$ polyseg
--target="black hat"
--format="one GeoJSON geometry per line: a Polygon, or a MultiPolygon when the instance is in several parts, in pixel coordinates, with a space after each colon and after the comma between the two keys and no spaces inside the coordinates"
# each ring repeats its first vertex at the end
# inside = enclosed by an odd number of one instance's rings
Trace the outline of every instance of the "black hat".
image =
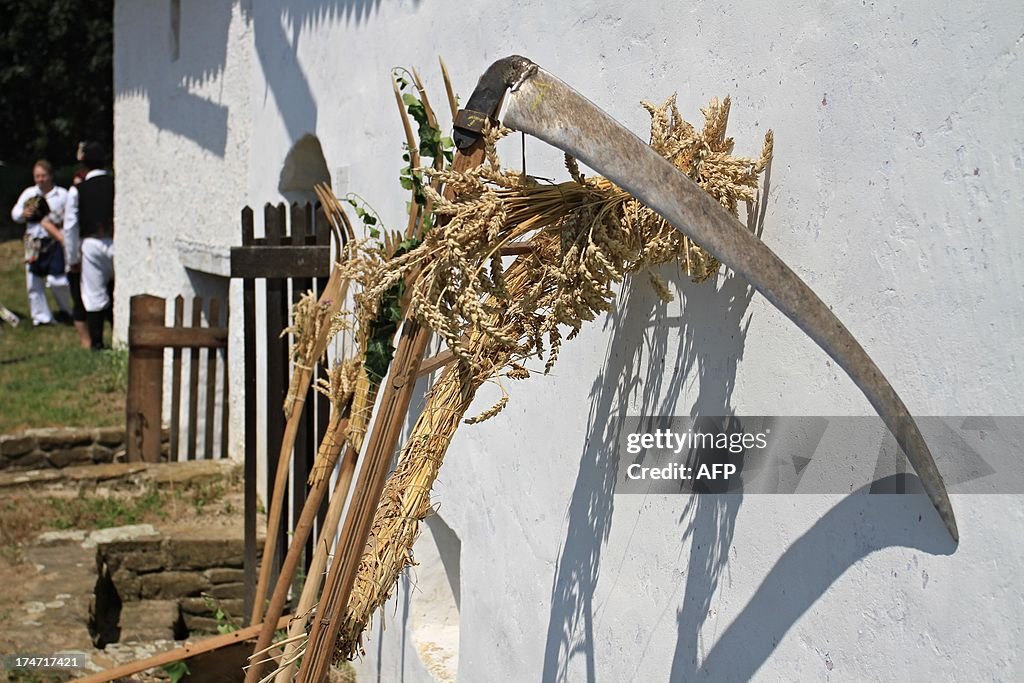
{"type": "Polygon", "coordinates": [[[79,144],[79,153],[80,159],[83,163],[95,165],[101,165],[105,162],[106,154],[106,150],[102,143],[91,141],[86,141],[79,144]]]}

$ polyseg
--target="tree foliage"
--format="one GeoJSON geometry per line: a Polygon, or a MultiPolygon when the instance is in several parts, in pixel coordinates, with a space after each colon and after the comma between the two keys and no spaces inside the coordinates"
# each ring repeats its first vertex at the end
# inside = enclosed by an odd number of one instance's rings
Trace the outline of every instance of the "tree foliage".
{"type": "Polygon", "coordinates": [[[77,143],[80,139],[96,139],[110,146],[113,132],[113,0],[78,2],[71,0],[0,0],[0,100],[3,104],[0,108],[0,160],[8,164],[30,162],[44,156],[59,165],[73,162],[77,143]]]}

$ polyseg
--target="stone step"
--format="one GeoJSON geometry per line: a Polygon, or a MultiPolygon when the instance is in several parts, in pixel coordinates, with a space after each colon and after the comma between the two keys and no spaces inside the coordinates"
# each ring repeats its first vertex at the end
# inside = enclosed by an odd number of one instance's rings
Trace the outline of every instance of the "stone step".
{"type": "Polygon", "coordinates": [[[106,488],[141,489],[154,485],[159,488],[187,487],[236,478],[241,475],[241,464],[230,460],[198,460],[172,463],[113,463],[71,466],[60,469],[8,470],[0,472],[0,491],[29,487],[43,490],[65,488],[70,485],[82,488],[92,488],[102,483],[106,488]]]}
{"type": "MultiPolygon", "coordinates": [[[[127,632],[135,636],[144,632],[154,639],[165,638],[168,631],[179,637],[194,631],[215,633],[231,619],[236,623],[243,622],[244,573],[243,569],[244,547],[241,528],[165,527],[154,535],[114,540],[96,546],[96,564],[99,573],[92,621],[98,642],[109,642],[118,637],[123,641],[127,632]],[[132,620],[142,614],[153,617],[136,625],[132,620]],[[223,613],[219,621],[217,616],[218,608],[223,613]]],[[[258,539],[258,553],[262,548],[263,539],[258,539]]]]}

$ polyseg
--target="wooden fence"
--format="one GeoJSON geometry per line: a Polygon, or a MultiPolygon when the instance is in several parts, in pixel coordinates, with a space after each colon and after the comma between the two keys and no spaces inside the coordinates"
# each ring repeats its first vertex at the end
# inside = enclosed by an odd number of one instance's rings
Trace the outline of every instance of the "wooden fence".
{"type": "MultiPolygon", "coordinates": [[[[330,227],[322,211],[309,205],[267,205],[263,210],[264,238],[255,238],[254,211],[246,206],[241,213],[242,246],[231,248],[231,277],[243,279],[243,304],[245,395],[245,614],[251,614],[257,568],[257,465],[256,434],[263,433],[266,452],[266,501],[271,500],[285,421],[282,410],[290,378],[289,350],[291,338],[281,332],[289,326],[289,309],[306,291],[313,290],[318,297],[326,285],[331,266],[330,227]],[[266,357],[257,359],[257,319],[261,315],[265,321],[266,357]],[[265,306],[257,307],[256,280],[264,280],[266,289],[265,306]],[[267,421],[262,427],[256,423],[258,400],[265,400],[267,421]],[[257,395],[257,374],[266,376],[266,392],[257,395]]],[[[287,548],[287,536],[305,503],[307,477],[329,418],[329,400],[312,390],[308,396],[293,452],[290,500],[284,511],[275,556],[262,558],[279,568],[287,548]]],[[[306,548],[307,565],[312,555],[314,540],[312,534],[306,548]]],[[[326,512],[325,505],[319,516],[321,522],[326,512]]],[[[323,376],[323,368],[317,367],[318,376],[323,376]]]]}
{"type": "MultiPolygon", "coordinates": [[[[265,205],[263,213],[264,237],[255,238],[254,211],[246,206],[241,213],[241,246],[230,249],[230,275],[243,281],[244,382],[245,614],[251,613],[257,565],[257,435],[261,434],[266,452],[266,501],[271,500],[284,427],[282,408],[290,380],[290,336],[281,334],[289,325],[290,307],[308,290],[321,295],[331,268],[331,231],[323,211],[307,205],[265,205]],[[257,322],[261,317],[265,331],[266,356],[257,358],[257,322]],[[257,283],[265,281],[265,305],[257,306],[257,283]],[[265,401],[266,424],[258,425],[258,402],[265,401]],[[266,377],[264,391],[258,393],[257,376],[266,377]]],[[[208,326],[202,327],[203,299],[193,299],[190,314],[191,326],[185,326],[185,299],[175,298],[173,324],[166,326],[166,300],[142,294],[131,298],[129,333],[129,386],[127,406],[128,460],[160,461],[165,349],[171,348],[171,461],[177,461],[183,452],[189,460],[199,457],[199,424],[203,422],[203,456],[227,456],[229,434],[227,339],[227,310],[218,299],[210,299],[207,312],[208,326]],[[223,362],[222,383],[217,401],[217,361],[223,362]],[[216,406],[220,405],[220,440],[215,444],[216,406]],[[187,433],[182,435],[182,415],[179,408],[187,404],[187,433]],[[205,385],[205,412],[200,414],[200,387],[205,385]],[[206,371],[202,373],[200,359],[206,349],[206,371]],[[189,359],[187,380],[183,374],[183,359],[189,359]]],[[[318,392],[310,391],[294,446],[289,502],[283,514],[276,556],[263,559],[279,566],[287,549],[287,536],[305,503],[306,480],[329,419],[330,401],[318,392]]],[[[315,535],[311,535],[306,552],[307,565],[314,552],[315,535]]],[[[327,512],[324,504],[319,519],[327,512]]]]}
{"type": "Polygon", "coordinates": [[[129,343],[129,384],[126,404],[127,422],[127,456],[129,461],[160,462],[163,458],[161,451],[161,428],[164,394],[163,390],[165,349],[172,349],[171,382],[170,461],[178,461],[183,449],[187,460],[197,459],[199,450],[198,424],[203,423],[203,456],[207,459],[227,457],[229,406],[227,348],[227,309],[218,298],[210,298],[207,313],[208,326],[202,326],[203,298],[192,299],[190,327],[184,324],[185,301],[182,296],[175,297],[173,324],[166,326],[166,299],[149,295],[135,295],[130,300],[129,343]],[[187,433],[182,445],[181,425],[182,389],[187,390],[187,433]],[[189,371],[187,382],[183,387],[183,354],[186,348],[189,354],[189,371]],[[218,403],[220,407],[220,438],[218,444],[214,442],[218,403]],[[200,364],[205,349],[206,367],[200,380],[200,364]],[[222,366],[220,389],[218,393],[218,363],[222,366]],[[202,416],[200,412],[200,392],[205,396],[202,416]]]}

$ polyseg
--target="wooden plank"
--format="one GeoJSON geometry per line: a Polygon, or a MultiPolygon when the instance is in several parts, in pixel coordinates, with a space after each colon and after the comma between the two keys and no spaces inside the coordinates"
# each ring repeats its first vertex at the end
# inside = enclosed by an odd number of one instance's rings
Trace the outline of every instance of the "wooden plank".
{"type": "MultiPolygon", "coordinates": [[[[129,462],[159,462],[161,455],[161,432],[163,380],[163,348],[129,347],[129,383],[126,401],[127,455],[129,462]]],[[[130,320],[129,327],[143,325],[163,325],[166,303],[164,299],[149,295],[134,295],[130,301],[130,320]]]]}
{"type": "Polygon", "coordinates": [[[129,329],[129,345],[141,347],[180,348],[198,349],[203,348],[227,348],[228,329],[224,327],[205,328],[201,327],[192,327],[174,328],[147,325],[137,327],[133,330],[129,329]]]}
{"type": "MultiPolygon", "coordinates": [[[[217,348],[211,348],[207,351],[206,374],[206,409],[204,443],[204,459],[214,459],[213,447],[216,403],[217,355],[217,348]]],[[[218,324],[220,320],[220,303],[219,298],[210,298],[207,320],[210,325],[218,324]]]]}
{"type": "Polygon", "coordinates": [[[406,318],[402,327],[399,340],[387,378],[382,386],[378,413],[365,447],[365,455],[356,488],[353,492],[348,515],[344,523],[337,550],[326,579],[308,641],[307,652],[296,681],[325,681],[362,555],[367,543],[374,517],[414,390],[416,373],[430,337],[430,330],[420,326],[416,319],[406,318]]]}
{"type": "MultiPolygon", "coordinates": [[[[284,434],[283,405],[287,389],[288,339],[280,334],[287,325],[287,280],[272,277],[266,281],[266,329],[267,351],[266,365],[267,387],[267,423],[265,432],[267,436],[267,500],[271,500],[274,493],[273,489],[279,456],[279,448],[284,434]]],[[[283,203],[275,207],[268,204],[265,208],[265,227],[267,244],[271,247],[280,243],[286,225],[286,208],[283,203]]],[[[270,562],[271,571],[269,585],[273,585],[287,545],[288,515],[283,514],[273,557],[263,557],[263,562],[270,562]]]]}
{"type": "Polygon", "coordinates": [[[453,361],[456,358],[450,349],[447,349],[423,361],[420,365],[417,376],[420,377],[429,374],[453,361]]]}
{"type": "Polygon", "coordinates": [[[315,238],[314,243],[319,246],[331,247],[331,237],[332,233],[330,223],[322,207],[318,203],[314,215],[313,226],[315,238]]]}
{"type": "MultiPolygon", "coordinates": [[[[229,442],[230,408],[229,376],[230,368],[228,361],[228,347],[223,348],[221,361],[223,369],[222,376],[221,440],[220,449],[220,458],[228,458],[229,442]]],[[[224,321],[224,325],[229,328],[230,316],[230,306],[225,304],[224,321]]]]}
{"type": "MultiPolygon", "coordinates": [[[[187,440],[187,460],[196,460],[198,431],[198,402],[199,368],[200,351],[198,347],[192,347],[190,351],[189,407],[189,422],[187,440]]],[[[192,328],[190,332],[194,333],[201,325],[202,297],[194,297],[192,308],[192,328]]]]}
{"type": "MultiPolygon", "coordinates": [[[[181,347],[174,347],[172,354],[172,382],[171,405],[170,442],[170,462],[177,462],[180,448],[180,418],[182,355],[181,347]]],[[[178,295],[174,300],[173,327],[178,328],[183,327],[184,303],[183,295],[178,295]]]]}
{"type": "Polygon", "coordinates": [[[294,277],[329,276],[331,264],[330,248],[312,245],[302,246],[277,246],[269,244],[262,247],[232,247],[230,251],[231,265],[231,277],[248,278],[289,278],[294,277]]]}
{"type": "MultiPolygon", "coordinates": [[[[246,278],[243,282],[243,347],[244,393],[244,504],[243,532],[244,544],[243,613],[247,615],[252,613],[258,572],[257,559],[257,413],[256,323],[256,304],[255,281],[246,278]]],[[[254,215],[251,207],[245,207],[241,213],[242,244],[248,246],[254,242],[254,215]]]]}
{"type": "MultiPolygon", "coordinates": [[[[327,430],[330,414],[330,400],[320,392],[312,391],[316,408],[316,444],[322,443],[327,430]]],[[[313,224],[316,245],[331,247],[332,235],[331,226],[322,206],[317,202],[314,214],[313,224]]],[[[307,577],[315,554],[316,544],[325,522],[329,506],[328,496],[325,496],[318,513],[315,533],[311,534],[307,542],[307,547],[305,567],[307,577]]],[[[319,300],[327,286],[328,278],[322,277],[315,278],[316,294],[319,300]]],[[[326,376],[326,371],[329,366],[325,359],[318,362],[318,377],[326,376]]],[[[333,260],[335,252],[331,251],[333,260]]],[[[314,466],[316,455],[314,452],[314,466]]]]}
{"type": "MultiPolygon", "coordinates": [[[[319,392],[313,391],[317,417],[316,444],[322,443],[327,431],[330,414],[330,402],[328,398],[319,392]]],[[[316,535],[311,534],[307,544],[305,569],[307,577],[315,553],[317,540],[325,522],[329,506],[329,502],[325,496],[317,517],[316,535]]],[[[324,239],[329,245],[331,236],[323,211],[319,210],[317,214],[317,227],[316,238],[321,244],[324,239]],[[323,222],[324,232],[319,226],[323,222]]],[[[320,300],[327,285],[328,279],[324,278],[315,279],[317,300],[320,300]]],[[[324,377],[329,366],[326,359],[322,359],[317,365],[319,377],[324,377]]],[[[314,466],[316,456],[314,452],[314,466]]]]}
{"type": "MultiPolygon", "coordinates": [[[[291,235],[286,234],[281,236],[278,246],[292,246],[293,244],[291,235]]],[[[267,246],[268,244],[265,238],[254,238],[253,242],[248,246],[260,247],[267,246]]],[[[307,244],[309,241],[307,238],[307,244]]]]}
{"type": "MultiPolygon", "coordinates": [[[[288,517],[295,521],[306,502],[307,481],[314,447],[313,439],[315,434],[313,406],[304,403],[296,435],[291,484],[292,501],[288,517]]],[[[292,203],[290,209],[291,237],[293,246],[306,246],[307,230],[311,229],[311,215],[307,210],[309,205],[300,206],[296,203],[292,203]]],[[[312,279],[308,277],[295,277],[291,283],[293,305],[312,287],[312,279]]],[[[317,393],[310,390],[301,398],[304,402],[310,399],[310,393],[317,393]]],[[[309,238],[313,239],[315,235],[309,234],[309,238]]]]}
{"type": "MultiPolygon", "coordinates": [[[[179,648],[147,658],[116,667],[78,679],[78,683],[109,683],[118,679],[188,658],[203,653],[212,651],[252,639],[259,635],[262,623],[225,634],[204,639],[194,643],[189,643],[179,648]]],[[[277,629],[288,628],[292,615],[282,616],[276,625],[277,629]]]]}
{"type": "Polygon", "coordinates": [[[504,247],[500,250],[501,255],[505,256],[516,255],[522,255],[532,253],[533,247],[528,244],[511,244],[504,247]]]}

